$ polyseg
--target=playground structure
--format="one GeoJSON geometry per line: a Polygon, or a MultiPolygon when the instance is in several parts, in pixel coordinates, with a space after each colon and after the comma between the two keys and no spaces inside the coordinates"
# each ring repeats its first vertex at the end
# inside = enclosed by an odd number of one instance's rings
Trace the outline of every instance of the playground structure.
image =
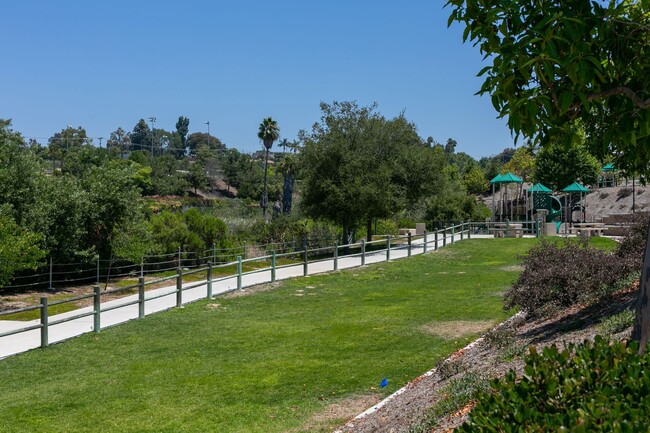
{"type": "Polygon", "coordinates": [[[568,186],[562,190],[563,196],[559,197],[553,194],[553,191],[540,183],[535,184],[529,188],[524,188],[522,179],[511,173],[499,174],[490,181],[493,190],[492,199],[492,221],[497,222],[512,221],[525,221],[530,222],[538,220],[542,222],[555,224],[555,233],[559,232],[562,222],[570,225],[577,223],[586,223],[587,217],[587,199],[588,189],[576,182],[568,186]],[[511,185],[516,184],[514,189],[511,185]]]}

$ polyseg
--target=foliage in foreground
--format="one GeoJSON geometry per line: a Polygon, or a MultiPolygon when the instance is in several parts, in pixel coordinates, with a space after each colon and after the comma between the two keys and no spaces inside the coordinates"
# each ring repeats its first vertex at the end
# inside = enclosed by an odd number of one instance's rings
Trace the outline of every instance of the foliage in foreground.
{"type": "Polygon", "coordinates": [[[560,351],[556,346],[546,347],[541,354],[533,348],[525,360],[524,378],[519,379],[512,370],[504,379],[492,381],[492,389],[478,394],[477,405],[470,414],[470,419],[457,430],[463,432],[531,432],[554,431],[593,432],[628,432],[647,431],[647,415],[650,410],[650,376],[646,373],[650,367],[650,352],[640,357],[637,343],[610,342],[598,335],[593,343],[587,342],[576,346],[572,344],[560,351]]]}

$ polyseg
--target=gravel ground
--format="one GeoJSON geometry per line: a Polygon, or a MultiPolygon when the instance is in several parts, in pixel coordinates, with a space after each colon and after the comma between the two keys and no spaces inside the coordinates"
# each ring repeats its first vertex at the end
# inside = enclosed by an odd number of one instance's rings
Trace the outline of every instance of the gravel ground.
{"type": "MultiPolygon", "coordinates": [[[[599,324],[603,319],[632,307],[636,300],[638,286],[633,286],[626,290],[618,292],[606,300],[594,305],[573,307],[549,319],[528,320],[522,315],[514,316],[465,348],[454,353],[434,369],[407,385],[401,394],[394,396],[380,408],[366,415],[353,419],[335,431],[339,433],[388,433],[407,432],[411,429],[420,426],[427,417],[428,410],[446,396],[445,388],[452,379],[457,379],[469,373],[491,378],[502,376],[511,369],[521,373],[524,365],[521,355],[531,346],[541,347],[549,345],[590,340],[603,331],[599,324]],[[508,355],[517,354],[512,360],[508,355]]],[[[437,419],[432,427],[426,429],[420,428],[416,431],[439,432],[450,432],[465,421],[472,407],[471,403],[466,407],[437,419]]],[[[612,337],[625,338],[631,333],[630,328],[612,337]]]]}

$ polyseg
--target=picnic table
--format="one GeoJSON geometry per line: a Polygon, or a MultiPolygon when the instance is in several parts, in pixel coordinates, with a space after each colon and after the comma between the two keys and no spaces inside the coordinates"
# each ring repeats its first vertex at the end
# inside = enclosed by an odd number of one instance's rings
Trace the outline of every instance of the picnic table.
{"type": "Polygon", "coordinates": [[[578,235],[591,236],[602,236],[603,231],[607,230],[604,223],[590,222],[592,223],[583,222],[585,223],[573,223],[570,229],[571,233],[578,235]]]}
{"type": "Polygon", "coordinates": [[[496,238],[511,237],[523,237],[523,225],[520,223],[508,222],[510,223],[502,222],[494,223],[495,230],[494,234],[496,238]]]}

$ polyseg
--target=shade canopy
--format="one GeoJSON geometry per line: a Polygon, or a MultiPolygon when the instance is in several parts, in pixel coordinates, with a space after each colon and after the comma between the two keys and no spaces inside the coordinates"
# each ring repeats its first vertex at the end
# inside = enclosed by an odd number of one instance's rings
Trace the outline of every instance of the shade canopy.
{"type": "Polygon", "coordinates": [[[528,189],[528,192],[541,193],[552,193],[552,190],[540,183],[537,183],[528,189]]]}
{"type": "Polygon", "coordinates": [[[563,192],[574,193],[587,193],[590,191],[585,187],[576,182],[573,183],[562,190],[563,192]]]}
{"type": "Polygon", "coordinates": [[[603,166],[601,170],[604,172],[607,172],[615,171],[619,170],[615,167],[613,163],[609,163],[604,166],[603,166]]]}
{"type": "Polygon", "coordinates": [[[494,177],[490,182],[491,184],[514,183],[522,183],[523,181],[522,179],[515,175],[509,172],[504,174],[500,174],[494,177]]]}

